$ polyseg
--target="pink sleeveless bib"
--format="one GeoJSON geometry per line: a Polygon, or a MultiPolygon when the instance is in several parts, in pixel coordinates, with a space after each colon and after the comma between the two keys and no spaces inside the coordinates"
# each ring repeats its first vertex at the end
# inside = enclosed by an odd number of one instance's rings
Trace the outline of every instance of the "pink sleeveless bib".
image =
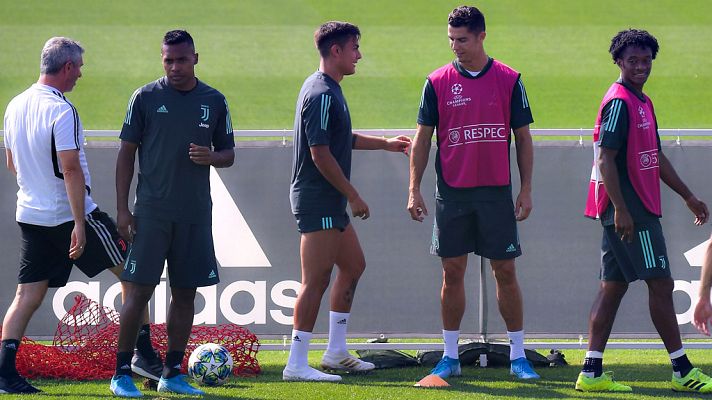
{"type": "Polygon", "coordinates": [[[626,155],[628,176],[635,191],[648,211],[661,217],[660,178],[658,160],[658,147],[656,131],[654,110],[651,99],[644,95],[646,102],[642,101],[621,84],[614,83],[604,97],[599,110],[593,135],[594,147],[594,157],[585,212],[586,217],[599,218],[608,206],[610,200],[605,190],[600,172],[597,166],[597,161],[600,149],[597,144],[600,137],[602,111],[604,106],[611,100],[615,98],[623,100],[627,108],[629,119],[627,151],[626,155]]]}
{"type": "Polygon", "coordinates": [[[442,67],[432,73],[429,78],[437,95],[439,119],[437,130],[438,149],[443,180],[450,186],[456,188],[468,188],[484,186],[505,186],[510,184],[509,153],[511,102],[511,95],[520,73],[493,59],[491,67],[485,74],[476,79],[463,77],[451,63],[442,67]]]}

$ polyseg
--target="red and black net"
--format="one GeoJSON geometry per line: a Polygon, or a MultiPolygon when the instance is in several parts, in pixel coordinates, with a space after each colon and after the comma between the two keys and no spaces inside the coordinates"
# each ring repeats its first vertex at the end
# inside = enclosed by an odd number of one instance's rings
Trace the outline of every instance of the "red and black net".
{"type": "MultiPolygon", "coordinates": [[[[114,373],[119,325],[119,315],[116,311],[101,305],[83,296],[77,296],[73,306],[58,324],[52,345],[43,345],[24,337],[17,355],[17,368],[20,374],[28,378],[53,378],[79,380],[109,379],[114,373]]],[[[193,326],[182,367],[185,373],[188,357],[197,346],[207,343],[214,343],[222,345],[231,353],[234,363],[233,374],[237,376],[254,376],[262,372],[256,357],[260,345],[257,336],[245,328],[230,324],[211,326],[193,326]]],[[[166,324],[151,324],[151,340],[154,348],[164,359],[167,343],[166,324]]]]}

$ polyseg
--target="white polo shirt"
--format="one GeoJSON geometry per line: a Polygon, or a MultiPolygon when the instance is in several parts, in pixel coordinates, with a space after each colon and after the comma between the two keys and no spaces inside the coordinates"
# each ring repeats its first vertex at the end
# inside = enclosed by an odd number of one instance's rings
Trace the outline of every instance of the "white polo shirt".
{"type": "Polygon", "coordinates": [[[13,99],[8,105],[4,118],[4,144],[11,151],[18,184],[16,218],[18,222],[43,226],[55,226],[73,220],[62,172],[63,170],[57,152],[69,150],[79,150],[79,156],[87,187],[85,199],[85,214],[89,213],[97,207],[90,195],[91,182],[83,147],[83,129],[76,109],[63,95],[59,90],[49,86],[36,83],[13,99]]]}

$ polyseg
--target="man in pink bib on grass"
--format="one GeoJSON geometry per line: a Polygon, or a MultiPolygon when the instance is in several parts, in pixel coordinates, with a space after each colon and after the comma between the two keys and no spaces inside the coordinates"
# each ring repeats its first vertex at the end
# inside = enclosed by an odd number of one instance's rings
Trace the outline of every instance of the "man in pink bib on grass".
{"type": "Polygon", "coordinates": [[[671,359],[673,371],[671,383],[673,391],[712,393],[712,379],[690,364],[683,347],[673,303],[673,282],[660,220],[661,212],[660,179],[682,197],[694,215],[696,225],[704,225],[709,215],[706,205],[694,196],[677,174],[662,150],[652,101],[643,92],[643,87],[649,77],[659,46],[656,39],[646,31],[633,29],[619,32],[613,39],[609,50],[615,63],[621,70],[620,78],[608,90],[601,103],[594,131],[594,158],[585,215],[591,218],[600,219],[603,226],[601,261],[600,288],[589,316],[589,344],[582,371],[575,384],[576,390],[596,392],[631,392],[631,387],[614,381],[611,372],[603,372],[602,365],[603,353],[612,328],[619,305],[630,283],[637,280],[644,280],[648,286],[650,315],[671,359]]]}
{"type": "Polygon", "coordinates": [[[525,89],[518,72],[487,55],[483,46],[486,35],[484,15],[475,7],[462,6],[453,10],[448,17],[448,38],[456,59],[431,73],[427,78],[421,99],[417,129],[412,150],[408,207],[412,219],[422,221],[428,212],[419,188],[428,160],[433,133],[437,131],[435,224],[432,238],[431,253],[442,258],[443,282],[441,294],[441,310],[443,322],[444,356],[431,373],[444,379],[461,374],[458,352],[460,325],[465,309],[466,300],[464,280],[468,254],[473,253],[489,259],[496,282],[498,306],[505,323],[510,341],[511,374],[521,379],[539,379],[526,359],[523,346],[524,337],[522,296],[517,279],[514,259],[521,254],[516,222],[527,218],[532,208],[531,185],[533,149],[529,126],[533,121],[525,89]],[[512,131],[514,132],[521,187],[515,203],[512,198],[509,151],[512,131]]]}

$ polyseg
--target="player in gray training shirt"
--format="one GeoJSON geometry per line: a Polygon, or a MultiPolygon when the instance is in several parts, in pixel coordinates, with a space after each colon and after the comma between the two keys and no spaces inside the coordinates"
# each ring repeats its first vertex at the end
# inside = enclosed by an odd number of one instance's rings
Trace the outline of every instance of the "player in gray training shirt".
{"type": "Polygon", "coordinates": [[[343,214],[348,201],[322,174],[316,166],[309,150],[311,146],[327,145],[342,171],[346,179],[350,179],[351,165],[351,152],[354,140],[349,111],[340,86],[333,78],[321,71],[316,71],[305,80],[297,101],[297,114],[301,117],[295,118],[294,131],[294,158],[290,196],[292,211],[295,215],[310,214],[338,215],[343,214]]]}
{"type": "Polygon", "coordinates": [[[323,369],[361,372],[373,369],[374,364],[361,361],[348,353],[346,346],[346,331],[356,285],[365,267],[364,256],[346,210],[348,202],[353,217],[369,218],[369,208],[349,181],[352,149],[379,150],[406,152],[411,140],[404,136],[387,139],[352,133],[349,111],[339,84],[344,76],[354,74],[356,64],[361,57],[359,46],[360,31],[357,26],[343,22],[334,21],[323,24],[315,33],[315,43],[321,55],[319,70],[305,80],[299,95],[295,115],[294,142],[294,158],[290,196],[291,205],[301,237],[300,251],[302,268],[302,285],[295,306],[291,348],[287,365],[283,371],[283,379],[290,381],[340,381],[340,376],[321,372],[308,366],[307,360],[310,338],[324,291],[328,287],[334,264],[339,268],[330,295],[329,343],[321,363],[323,369]]]}
{"type": "Polygon", "coordinates": [[[219,281],[211,229],[210,167],[231,167],[234,159],[234,141],[229,111],[224,95],[195,78],[194,66],[199,60],[191,37],[186,31],[176,30],[165,34],[161,53],[166,76],[139,89],[132,95],[121,134],[122,141],[117,160],[116,177],[119,234],[132,243],[122,276],[128,289],[121,313],[116,370],[109,387],[116,396],[137,397],[142,395],[132,381],[130,364],[133,344],[138,330],[137,313],[146,305],[158,283],[166,260],[171,288],[171,301],[167,318],[168,345],[163,372],[158,384],[158,391],[201,396],[202,391],[189,385],[179,371],[193,323],[195,294],[197,287],[213,285],[219,281]],[[139,155],[139,174],[134,215],[128,209],[129,189],[133,176],[136,151],[139,155]]]}

